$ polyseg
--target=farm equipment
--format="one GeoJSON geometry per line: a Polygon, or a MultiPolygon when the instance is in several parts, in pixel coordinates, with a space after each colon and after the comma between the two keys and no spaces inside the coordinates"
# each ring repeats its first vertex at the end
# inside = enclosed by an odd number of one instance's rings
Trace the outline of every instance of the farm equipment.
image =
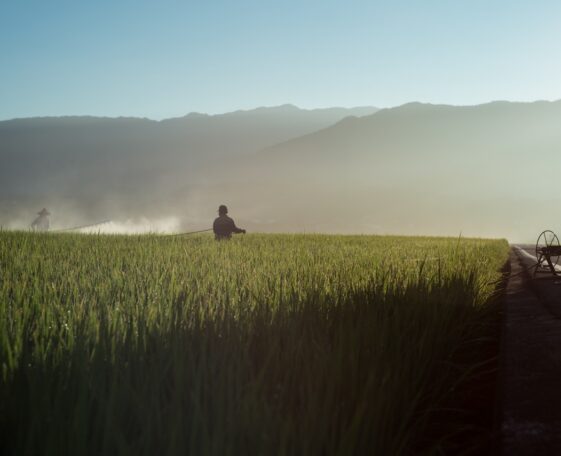
{"type": "Polygon", "coordinates": [[[537,262],[535,269],[534,274],[541,272],[549,272],[556,276],[561,274],[561,272],[556,269],[558,263],[561,255],[561,246],[557,236],[552,230],[544,230],[539,236],[536,243],[535,251],[537,262]]]}

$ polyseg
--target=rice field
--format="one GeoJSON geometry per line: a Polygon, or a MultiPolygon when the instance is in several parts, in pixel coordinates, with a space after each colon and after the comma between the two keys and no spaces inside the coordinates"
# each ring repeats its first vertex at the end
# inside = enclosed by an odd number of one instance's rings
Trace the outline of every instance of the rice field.
{"type": "MultiPolygon", "coordinates": [[[[492,302],[508,251],[506,240],[308,235],[245,235],[228,242],[216,242],[208,234],[189,237],[46,234],[0,231],[0,450],[7,455],[177,455],[269,455],[402,454],[414,451],[433,426],[432,417],[459,383],[469,377],[471,365],[456,363],[458,354],[478,341],[492,316],[492,302]]],[[[424,444],[424,452],[438,451],[440,443],[424,444]]]]}

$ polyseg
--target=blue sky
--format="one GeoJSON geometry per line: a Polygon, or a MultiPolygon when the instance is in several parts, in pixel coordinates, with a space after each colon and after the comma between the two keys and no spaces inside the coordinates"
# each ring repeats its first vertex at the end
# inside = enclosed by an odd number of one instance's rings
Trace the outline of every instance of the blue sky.
{"type": "Polygon", "coordinates": [[[290,103],[306,108],[361,105],[392,106],[411,101],[459,104],[475,104],[498,99],[523,100],[561,99],[561,1],[456,1],[452,0],[384,1],[221,1],[56,1],[1,0],[0,5],[0,119],[46,115],[73,115],[138,116],[158,119],[183,115],[192,111],[213,113],[290,103]]]}

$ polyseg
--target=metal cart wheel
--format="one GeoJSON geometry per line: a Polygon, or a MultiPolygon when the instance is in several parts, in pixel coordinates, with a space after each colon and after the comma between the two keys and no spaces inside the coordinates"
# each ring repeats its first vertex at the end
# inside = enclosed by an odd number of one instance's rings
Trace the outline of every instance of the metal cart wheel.
{"type": "Polygon", "coordinates": [[[537,267],[540,267],[546,258],[546,253],[551,253],[547,251],[553,250],[553,254],[549,254],[550,259],[553,266],[557,265],[560,257],[558,253],[560,244],[559,240],[557,236],[553,231],[549,230],[544,230],[539,236],[537,240],[535,250],[538,263],[537,267]],[[554,249],[550,248],[554,247],[554,249]]]}

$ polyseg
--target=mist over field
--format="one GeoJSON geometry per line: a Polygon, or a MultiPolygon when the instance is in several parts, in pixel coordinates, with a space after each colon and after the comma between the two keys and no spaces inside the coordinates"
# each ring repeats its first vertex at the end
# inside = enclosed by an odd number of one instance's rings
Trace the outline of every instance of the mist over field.
{"type": "Polygon", "coordinates": [[[196,194],[210,182],[212,171],[230,165],[229,159],[236,161],[252,155],[267,147],[326,127],[350,115],[362,115],[376,112],[374,107],[303,110],[291,105],[240,111],[214,116],[192,113],[184,117],[157,122],[146,119],[126,118],[66,117],[17,119],[0,123],[0,224],[10,228],[27,228],[38,206],[47,206],[52,213],[53,228],[75,226],[110,219],[134,231],[167,230],[181,226],[190,227],[194,224],[208,225],[218,203],[213,202],[212,209],[198,205],[196,194]],[[176,221],[172,224],[165,222],[170,218],[176,221]]]}
{"type": "Polygon", "coordinates": [[[505,237],[513,241],[532,241],[543,228],[558,229],[556,211],[561,199],[551,188],[558,175],[554,164],[561,147],[561,102],[541,102],[527,103],[496,102],[474,106],[455,106],[412,103],[389,109],[365,108],[305,110],[289,105],[212,116],[198,114],[157,122],[146,119],[77,117],[19,119],[0,122],[0,225],[9,228],[27,228],[37,211],[45,206],[52,212],[51,223],[53,230],[111,219],[112,223],[94,229],[103,232],[174,232],[209,228],[219,204],[227,204],[237,223],[250,231],[451,235],[505,237]]]}

